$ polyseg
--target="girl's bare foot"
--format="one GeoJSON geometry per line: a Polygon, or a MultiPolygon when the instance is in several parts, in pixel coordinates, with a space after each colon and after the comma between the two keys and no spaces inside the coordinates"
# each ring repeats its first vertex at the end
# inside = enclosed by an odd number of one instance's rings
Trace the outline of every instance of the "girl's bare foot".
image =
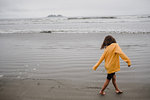
{"type": "Polygon", "coordinates": [[[99,94],[104,95],[105,95],[105,92],[104,91],[100,91],[99,94]]]}
{"type": "Polygon", "coordinates": [[[116,94],[119,94],[124,93],[122,91],[118,90],[116,90],[116,94]]]}

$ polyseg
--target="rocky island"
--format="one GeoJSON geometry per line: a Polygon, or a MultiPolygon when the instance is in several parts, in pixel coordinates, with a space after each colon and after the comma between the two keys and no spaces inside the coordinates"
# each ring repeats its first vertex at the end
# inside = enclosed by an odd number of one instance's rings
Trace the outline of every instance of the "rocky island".
{"type": "Polygon", "coordinates": [[[55,15],[51,14],[53,15],[49,15],[46,17],[64,17],[61,15],[55,15]]]}

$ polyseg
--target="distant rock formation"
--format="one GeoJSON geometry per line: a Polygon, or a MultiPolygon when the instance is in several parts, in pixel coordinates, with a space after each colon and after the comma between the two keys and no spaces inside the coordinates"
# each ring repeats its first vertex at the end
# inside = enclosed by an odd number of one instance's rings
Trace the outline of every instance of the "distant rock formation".
{"type": "Polygon", "coordinates": [[[46,17],[64,17],[61,15],[49,15],[46,17]]]}
{"type": "Polygon", "coordinates": [[[42,31],[39,33],[52,33],[52,31],[42,31]]]}

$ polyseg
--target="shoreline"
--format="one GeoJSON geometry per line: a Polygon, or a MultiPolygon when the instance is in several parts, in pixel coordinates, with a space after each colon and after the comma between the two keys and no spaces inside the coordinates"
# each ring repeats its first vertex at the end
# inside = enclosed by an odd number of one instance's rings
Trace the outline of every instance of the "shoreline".
{"type": "Polygon", "coordinates": [[[106,35],[111,33],[83,34],[74,34],[64,33],[62,34],[0,34],[0,46],[1,44],[0,55],[0,99],[5,100],[86,100],[111,100],[149,100],[150,87],[149,74],[150,70],[149,65],[150,64],[149,59],[150,39],[149,41],[150,34],[112,34],[116,39],[120,46],[124,52],[131,60],[132,64],[131,68],[128,68],[126,63],[121,60],[121,71],[116,73],[117,77],[117,82],[119,87],[124,93],[120,95],[116,95],[112,84],[111,82],[106,90],[106,96],[102,96],[98,95],[98,93],[105,80],[106,76],[106,72],[104,68],[104,62],[98,67],[97,71],[93,71],[92,67],[99,59],[103,51],[99,49],[101,43],[106,35]]]}

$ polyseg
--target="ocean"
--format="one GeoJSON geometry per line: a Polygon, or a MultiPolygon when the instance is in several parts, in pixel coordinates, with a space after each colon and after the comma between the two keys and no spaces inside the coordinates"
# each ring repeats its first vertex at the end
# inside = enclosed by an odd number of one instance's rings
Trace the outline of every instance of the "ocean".
{"type": "Polygon", "coordinates": [[[135,15],[129,16],[117,16],[99,17],[54,17],[36,18],[29,18],[11,19],[0,19],[0,33],[47,33],[51,32],[54,33],[97,33],[101,32],[122,33],[149,33],[150,31],[150,15],[135,15]]]}
{"type": "Polygon", "coordinates": [[[96,17],[74,17],[66,18],[68,17],[44,18],[8,19],[0,19],[0,74],[0,78],[21,79],[60,79],[84,81],[105,81],[106,73],[103,62],[96,71],[92,70],[93,65],[95,65],[103,52],[103,50],[99,50],[105,36],[109,34],[113,36],[119,44],[122,49],[125,53],[131,60],[132,64],[131,68],[128,68],[126,63],[121,60],[121,71],[117,73],[120,82],[138,82],[149,83],[150,75],[150,69],[149,67],[150,63],[149,59],[150,55],[150,33],[150,16],[146,15],[139,16],[134,16],[96,17]]]}

